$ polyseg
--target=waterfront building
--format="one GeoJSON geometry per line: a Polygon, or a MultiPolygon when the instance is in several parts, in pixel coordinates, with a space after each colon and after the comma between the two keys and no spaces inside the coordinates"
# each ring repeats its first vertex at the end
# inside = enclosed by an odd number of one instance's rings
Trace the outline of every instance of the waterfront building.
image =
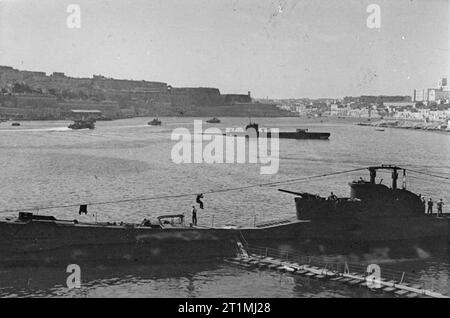
{"type": "Polygon", "coordinates": [[[437,88],[419,89],[414,89],[413,94],[413,101],[416,102],[438,102],[436,103],[446,102],[448,103],[450,99],[450,90],[448,86],[447,78],[442,78],[439,83],[437,88]]]}

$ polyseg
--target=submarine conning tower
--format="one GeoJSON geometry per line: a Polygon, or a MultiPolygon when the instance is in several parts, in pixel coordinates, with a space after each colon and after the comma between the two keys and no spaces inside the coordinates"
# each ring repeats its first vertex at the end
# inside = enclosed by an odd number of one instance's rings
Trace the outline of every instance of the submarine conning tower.
{"type": "Polygon", "coordinates": [[[370,181],[366,181],[360,178],[360,180],[354,181],[349,184],[351,189],[350,197],[353,199],[358,199],[364,201],[378,200],[382,200],[391,197],[394,192],[398,192],[398,188],[397,183],[399,174],[398,171],[401,170],[403,171],[403,179],[402,190],[406,190],[406,170],[397,166],[387,165],[383,165],[379,166],[373,166],[368,168],[370,175],[370,181]],[[392,175],[391,173],[392,179],[391,188],[390,188],[382,183],[382,179],[377,185],[376,181],[377,171],[379,170],[392,170],[392,175]]]}
{"type": "Polygon", "coordinates": [[[406,188],[406,170],[396,166],[388,165],[382,165],[380,166],[370,167],[368,168],[370,175],[370,181],[366,181],[361,178],[358,180],[350,183],[350,197],[353,199],[358,199],[363,201],[372,200],[379,200],[391,196],[393,191],[397,190],[398,171],[403,169],[403,182],[402,189],[405,190],[406,188]],[[379,183],[376,183],[377,171],[380,170],[392,170],[392,183],[390,188],[382,183],[383,178],[379,183]]]}
{"type": "Polygon", "coordinates": [[[419,215],[424,213],[424,206],[419,196],[410,191],[406,190],[406,169],[390,165],[380,165],[382,166],[369,167],[370,177],[370,181],[365,181],[361,179],[350,183],[351,191],[351,198],[360,200],[367,209],[373,211],[373,214],[388,214],[392,216],[397,215],[419,215]],[[391,170],[392,182],[390,187],[382,184],[382,180],[377,184],[376,182],[377,170],[391,170]],[[397,183],[400,169],[403,173],[402,189],[397,188],[397,183]]]}
{"type": "Polygon", "coordinates": [[[365,217],[394,217],[417,216],[423,215],[425,207],[420,197],[411,191],[406,190],[406,169],[390,165],[383,165],[379,166],[367,167],[370,173],[370,177],[369,181],[361,179],[348,183],[351,189],[350,198],[332,198],[331,196],[327,199],[313,194],[302,192],[293,192],[280,189],[280,191],[298,195],[295,199],[297,216],[298,220],[307,219],[333,219],[347,217],[354,219],[358,218],[363,221],[365,217]],[[382,184],[382,179],[377,183],[376,179],[378,170],[391,170],[392,182],[391,187],[382,184]],[[402,187],[399,189],[397,185],[399,174],[399,170],[403,172],[403,180],[402,187]]]}

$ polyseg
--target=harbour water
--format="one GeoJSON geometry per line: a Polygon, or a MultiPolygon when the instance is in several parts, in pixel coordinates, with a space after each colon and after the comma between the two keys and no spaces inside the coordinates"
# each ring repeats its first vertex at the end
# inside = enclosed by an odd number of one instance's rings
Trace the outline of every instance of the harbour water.
{"type": "MultiPolygon", "coordinates": [[[[80,217],[76,208],[62,208],[38,211],[43,207],[121,200],[173,194],[203,192],[316,175],[387,163],[439,175],[450,177],[450,134],[412,130],[387,129],[383,132],[344,121],[337,122],[289,118],[262,118],[257,120],[260,126],[289,131],[298,128],[308,128],[312,131],[327,131],[331,133],[330,140],[280,140],[280,171],[274,175],[261,175],[258,164],[174,164],[171,159],[171,149],[175,143],[170,137],[173,129],[183,127],[193,130],[193,118],[162,118],[162,126],[148,126],[149,117],[115,121],[96,122],[96,130],[69,130],[67,121],[22,122],[20,127],[11,127],[9,123],[0,123],[0,211],[33,208],[40,214],[52,214],[60,218],[90,220],[96,215],[99,221],[122,221],[139,222],[145,217],[155,217],[159,215],[184,213],[188,216],[196,197],[129,202],[90,206],[89,215],[80,217]]],[[[82,289],[69,290],[66,286],[66,267],[0,268],[0,296],[71,296],[200,297],[337,297],[374,296],[361,290],[353,290],[273,273],[243,270],[218,261],[213,263],[152,265],[146,264],[127,265],[95,264],[82,269],[82,289]]],[[[409,270],[432,282],[438,291],[450,294],[449,278],[450,264],[447,242],[410,243],[402,242],[395,246],[339,246],[324,250],[323,254],[364,262],[376,262],[401,270],[409,270]]],[[[255,222],[295,216],[294,197],[277,191],[277,187],[255,187],[240,191],[223,192],[204,196],[205,208],[198,213],[199,225],[251,225],[255,222]]],[[[326,196],[332,191],[339,196],[349,196],[348,182],[361,176],[368,178],[366,171],[280,186],[284,189],[316,193],[326,196]]],[[[444,210],[450,211],[450,182],[425,176],[408,177],[408,188],[436,201],[441,198],[447,203],[444,210]]],[[[221,129],[245,126],[249,120],[245,118],[221,118],[221,123],[213,126],[221,129]]],[[[284,247],[300,251],[295,245],[284,247]]],[[[386,174],[385,183],[389,184],[390,176],[386,174]]],[[[313,253],[322,251],[320,245],[313,253]]]]}

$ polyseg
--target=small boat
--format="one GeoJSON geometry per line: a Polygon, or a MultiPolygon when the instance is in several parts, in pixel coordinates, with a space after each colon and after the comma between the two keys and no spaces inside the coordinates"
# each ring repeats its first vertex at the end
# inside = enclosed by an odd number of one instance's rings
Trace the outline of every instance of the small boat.
{"type": "Polygon", "coordinates": [[[157,118],[153,119],[152,121],[148,122],[148,126],[149,125],[157,126],[162,124],[162,122],[157,118]]]}
{"type": "Polygon", "coordinates": [[[208,123],[219,123],[221,122],[220,119],[219,119],[215,117],[206,121],[208,123]]]}
{"type": "Polygon", "coordinates": [[[72,124],[67,127],[74,130],[83,129],[94,129],[95,127],[95,121],[93,120],[77,120],[72,124]]]}
{"type": "Polygon", "coordinates": [[[12,126],[20,126],[20,123],[16,122],[15,122],[10,125],[12,126]]]}

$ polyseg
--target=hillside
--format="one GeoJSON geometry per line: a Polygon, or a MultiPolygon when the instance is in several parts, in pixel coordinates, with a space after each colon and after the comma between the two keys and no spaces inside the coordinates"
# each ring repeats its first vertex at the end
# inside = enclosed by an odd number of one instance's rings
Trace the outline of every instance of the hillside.
{"type": "Polygon", "coordinates": [[[110,119],[140,116],[178,116],[182,115],[191,116],[294,116],[291,112],[279,109],[273,104],[265,104],[253,103],[250,94],[222,94],[218,88],[198,87],[173,87],[165,82],[141,81],[107,78],[100,75],[95,75],[91,78],[76,78],[67,76],[60,72],[55,72],[48,76],[45,72],[25,71],[18,70],[8,66],[0,66],[0,117],[23,119],[63,119],[71,117],[71,110],[100,110],[104,118],[110,119]]]}

